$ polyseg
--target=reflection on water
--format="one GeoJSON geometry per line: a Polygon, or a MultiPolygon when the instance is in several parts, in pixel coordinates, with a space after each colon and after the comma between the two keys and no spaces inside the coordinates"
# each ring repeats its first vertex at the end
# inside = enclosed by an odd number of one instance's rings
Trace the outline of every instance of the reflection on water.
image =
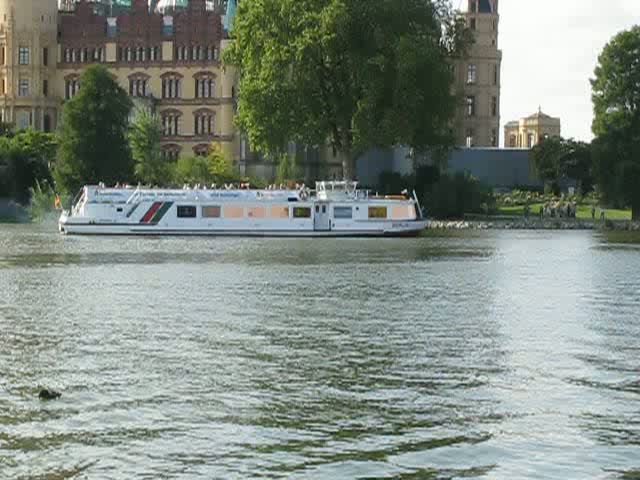
{"type": "Polygon", "coordinates": [[[175,478],[362,478],[429,479],[460,478],[523,479],[640,478],[639,336],[640,332],[640,250],[583,232],[486,232],[464,236],[393,240],[298,240],[183,238],[67,238],[36,227],[0,226],[0,478],[46,479],[175,478]],[[41,403],[36,395],[42,385],[63,391],[59,401],[41,403]]]}

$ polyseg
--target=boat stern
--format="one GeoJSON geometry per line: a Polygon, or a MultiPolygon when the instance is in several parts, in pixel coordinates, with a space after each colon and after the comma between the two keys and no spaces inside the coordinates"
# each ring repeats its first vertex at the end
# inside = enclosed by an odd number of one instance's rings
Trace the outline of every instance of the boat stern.
{"type": "Polygon", "coordinates": [[[58,223],[59,232],[63,234],[67,233],[66,232],[66,227],[69,217],[69,213],[67,210],[63,210],[59,218],[58,223]]]}
{"type": "Polygon", "coordinates": [[[401,221],[393,221],[390,225],[384,232],[385,236],[416,236],[420,235],[422,231],[426,229],[428,225],[428,221],[423,219],[417,219],[419,220],[401,221]]]}

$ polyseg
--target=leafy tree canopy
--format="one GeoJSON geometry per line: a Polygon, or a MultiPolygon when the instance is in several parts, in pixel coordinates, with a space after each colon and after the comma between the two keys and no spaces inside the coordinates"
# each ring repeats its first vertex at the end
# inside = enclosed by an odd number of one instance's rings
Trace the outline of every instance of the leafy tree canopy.
{"type": "Polygon", "coordinates": [[[173,168],[173,172],[172,177],[175,184],[194,184],[201,183],[206,185],[213,182],[213,177],[209,170],[209,163],[206,157],[194,156],[185,156],[178,159],[173,168]]]}
{"type": "Polygon", "coordinates": [[[531,150],[531,158],[534,170],[540,179],[551,182],[556,182],[562,178],[570,178],[578,181],[582,193],[590,192],[593,186],[591,145],[582,142],[555,136],[545,138],[531,150]]]}
{"type": "Polygon", "coordinates": [[[225,62],[238,66],[240,74],[237,124],[248,136],[254,149],[277,157],[291,141],[313,146],[324,145],[328,140],[332,148],[342,156],[345,177],[351,177],[356,156],[369,148],[406,144],[422,150],[451,143],[450,123],[454,115],[456,98],[452,92],[453,76],[449,65],[451,58],[463,53],[471,38],[461,19],[451,11],[448,0],[263,0],[240,2],[232,31],[233,44],[225,53],[225,62]]]}
{"type": "Polygon", "coordinates": [[[640,26],[635,26],[629,30],[620,32],[606,45],[598,59],[595,76],[591,81],[593,93],[594,117],[592,128],[596,138],[594,142],[594,169],[598,184],[602,192],[608,200],[632,206],[632,219],[640,221],[640,141],[640,26]]]}
{"type": "Polygon", "coordinates": [[[226,183],[232,183],[240,180],[239,174],[235,171],[232,163],[223,152],[220,144],[213,142],[209,150],[209,154],[205,157],[196,156],[179,158],[173,168],[173,181],[178,184],[201,184],[208,185],[214,183],[220,186],[226,183]]]}
{"type": "Polygon", "coordinates": [[[137,179],[143,183],[148,184],[162,185],[166,184],[169,179],[170,173],[170,164],[163,158],[161,148],[162,129],[158,115],[146,109],[138,111],[128,133],[129,142],[134,162],[134,172],[137,179]]]}
{"type": "Polygon", "coordinates": [[[234,167],[231,161],[224,153],[219,143],[215,142],[211,144],[209,153],[207,157],[209,174],[211,174],[213,182],[218,184],[229,183],[239,181],[239,176],[234,167]]]}
{"type": "Polygon", "coordinates": [[[86,69],[80,79],[81,88],[76,96],[64,104],[61,128],[59,132],[59,146],[54,175],[58,189],[68,192],[74,192],[84,184],[95,184],[99,182],[110,184],[131,180],[133,176],[133,164],[127,139],[128,119],[132,104],[127,94],[118,84],[115,78],[104,66],[96,65],[86,69]]]}
{"type": "Polygon", "coordinates": [[[51,134],[39,132],[32,130],[26,130],[13,133],[11,137],[5,136],[0,137],[0,197],[9,197],[24,203],[28,202],[30,195],[30,188],[36,186],[40,181],[44,184],[52,182],[50,171],[50,164],[54,161],[56,149],[55,137],[51,134]]]}

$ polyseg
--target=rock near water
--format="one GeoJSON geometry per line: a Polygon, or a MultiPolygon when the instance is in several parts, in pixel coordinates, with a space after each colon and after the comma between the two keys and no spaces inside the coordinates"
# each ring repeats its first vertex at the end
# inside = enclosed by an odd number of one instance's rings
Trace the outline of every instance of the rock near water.
{"type": "Polygon", "coordinates": [[[485,230],[489,229],[502,230],[595,230],[600,229],[640,231],[640,223],[636,222],[622,221],[598,221],[558,219],[514,219],[512,220],[484,220],[462,221],[441,221],[433,220],[428,223],[427,229],[454,230],[485,230]]]}
{"type": "Polygon", "coordinates": [[[50,389],[44,389],[40,390],[38,397],[42,400],[52,400],[61,397],[61,393],[50,389]]]}

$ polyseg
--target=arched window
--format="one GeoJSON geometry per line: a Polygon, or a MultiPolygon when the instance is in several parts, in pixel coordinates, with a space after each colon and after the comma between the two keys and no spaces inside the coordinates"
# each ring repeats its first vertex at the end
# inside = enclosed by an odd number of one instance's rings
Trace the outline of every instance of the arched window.
{"type": "Polygon", "coordinates": [[[161,113],[163,133],[165,136],[172,137],[180,135],[180,117],[183,115],[180,111],[172,109],[166,110],[161,113]]]}
{"type": "Polygon", "coordinates": [[[206,109],[201,109],[194,112],[194,132],[196,136],[206,136],[213,135],[215,131],[215,114],[212,110],[206,109]]]}
{"type": "Polygon", "coordinates": [[[175,72],[167,72],[161,76],[162,82],[162,99],[173,98],[182,98],[182,75],[175,72]]]}
{"type": "Polygon", "coordinates": [[[210,147],[209,144],[198,144],[193,147],[193,151],[196,156],[204,157],[208,155],[210,147]]]}
{"type": "Polygon", "coordinates": [[[141,73],[136,73],[128,76],[129,82],[129,92],[130,96],[135,97],[147,97],[150,93],[148,89],[148,81],[150,77],[148,75],[141,73]]]}
{"type": "Polygon", "coordinates": [[[195,98],[215,98],[216,87],[215,80],[216,77],[214,73],[208,72],[201,72],[195,75],[194,74],[195,92],[195,98]]]}
{"type": "Polygon", "coordinates": [[[179,145],[175,144],[167,144],[162,147],[162,155],[165,160],[176,161],[179,157],[181,149],[179,145]]]}
{"type": "Polygon", "coordinates": [[[69,100],[75,96],[80,88],[80,84],[79,75],[75,74],[65,76],[65,100],[69,100]]]}

